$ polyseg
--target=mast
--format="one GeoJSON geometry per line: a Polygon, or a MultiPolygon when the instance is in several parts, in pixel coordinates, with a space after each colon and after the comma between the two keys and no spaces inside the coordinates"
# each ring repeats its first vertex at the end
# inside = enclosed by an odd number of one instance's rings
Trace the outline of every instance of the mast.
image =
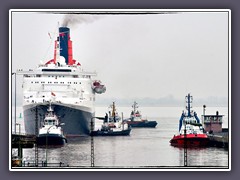
{"type": "Polygon", "coordinates": [[[134,103],[132,107],[133,107],[133,113],[134,117],[136,117],[135,113],[136,115],[137,104],[135,100],[134,103]]]}
{"type": "Polygon", "coordinates": [[[55,44],[56,48],[56,51],[55,49],[56,53],[55,58],[56,58],[54,63],[56,64],[57,63],[60,61],[60,48],[59,37],[58,37],[55,43],[57,44],[55,44]]]}
{"type": "Polygon", "coordinates": [[[187,105],[186,108],[188,112],[187,117],[191,117],[191,107],[192,109],[191,104],[193,99],[191,95],[190,96],[190,92],[186,97],[186,101],[187,105]]]}
{"type": "Polygon", "coordinates": [[[112,111],[112,117],[115,117],[115,102],[113,102],[112,111]]]}
{"type": "Polygon", "coordinates": [[[198,117],[197,116],[196,112],[195,111],[193,115],[191,115],[191,107],[192,109],[191,105],[193,98],[190,94],[189,92],[188,95],[184,98],[186,99],[187,107],[186,105],[187,114],[183,111],[179,121],[179,131],[180,131],[183,124],[185,125],[183,126],[186,126],[186,122],[185,120],[186,118],[190,118],[194,116],[199,124],[199,122],[200,122],[198,117]]]}

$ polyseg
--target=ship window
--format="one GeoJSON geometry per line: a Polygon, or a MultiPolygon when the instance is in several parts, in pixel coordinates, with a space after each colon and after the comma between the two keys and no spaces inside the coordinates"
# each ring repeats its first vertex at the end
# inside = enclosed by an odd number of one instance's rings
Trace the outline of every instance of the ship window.
{"type": "Polygon", "coordinates": [[[53,124],[52,120],[49,120],[48,123],[48,125],[53,125],[53,124]]]}
{"type": "Polygon", "coordinates": [[[48,71],[55,72],[71,72],[71,69],[43,69],[41,70],[46,72],[46,71],[50,72],[48,71]]]}
{"type": "Polygon", "coordinates": [[[33,83],[32,81],[31,83],[33,83]]]}

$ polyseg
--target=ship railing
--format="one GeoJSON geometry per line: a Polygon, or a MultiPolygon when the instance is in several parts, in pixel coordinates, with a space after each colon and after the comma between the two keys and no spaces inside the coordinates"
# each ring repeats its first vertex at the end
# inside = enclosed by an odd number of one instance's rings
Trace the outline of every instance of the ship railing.
{"type": "Polygon", "coordinates": [[[31,138],[36,136],[33,134],[28,134],[24,132],[19,133],[17,130],[16,134],[11,134],[14,136],[23,136],[31,138]]]}
{"type": "Polygon", "coordinates": [[[203,122],[206,123],[214,123],[212,124],[217,123],[222,123],[223,122],[221,118],[217,119],[204,119],[203,122]]]}
{"type": "Polygon", "coordinates": [[[22,163],[22,167],[68,167],[70,166],[62,162],[56,163],[49,163],[48,161],[48,163],[45,161],[38,162],[38,164],[35,163],[35,161],[23,161],[22,163]]]}
{"type": "MultiPolygon", "coordinates": [[[[25,71],[27,70],[23,71],[24,70],[20,71],[17,71],[17,74],[20,75],[28,75],[29,76],[33,74],[36,74],[36,71],[25,71]]],[[[39,73],[41,72],[39,71],[38,71],[39,73]]]]}
{"type": "Polygon", "coordinates": [[[17,132],[11,135],[24,136],[29,136],[29,135],[23,132],[21,132],[15,131],[17,132]]]}

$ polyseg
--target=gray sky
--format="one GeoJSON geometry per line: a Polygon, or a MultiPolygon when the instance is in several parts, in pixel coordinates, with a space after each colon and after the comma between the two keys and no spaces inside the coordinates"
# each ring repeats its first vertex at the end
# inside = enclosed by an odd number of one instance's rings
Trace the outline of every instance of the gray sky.
{"type": "MultiPolygon", "coordinates": [[[[98,95],[97,98],[160,98],[168,96],[172,96],[178,99],[183,99],[189,92],[196,98],[221,97],[228,97],[228,12],[182,12],[174,14],[128,15],[96,15],[82,18],[80,14],[72,18],[79,19],[79,23],[74,26],[69,26],[71,29],[71,39],[73,42],[73,57],[81,63],[84,70],[89,71],[96,71],[100,80],[106,85],[107,89],[106,94],[98,95]],[[89,22],[84,21],[83,18],[87,18],[89,22]]],[[[31,69],[36,67],[40,61],[45,62],[53,58],[53,39],[52,44],[48,32],[52,37],[57,30],[58,22],[62,25],[65,15],[61,14],[51,14],[23,12],[13,12],[12,17],[12,62],[13,72],[17,69],[31,69]]]]}

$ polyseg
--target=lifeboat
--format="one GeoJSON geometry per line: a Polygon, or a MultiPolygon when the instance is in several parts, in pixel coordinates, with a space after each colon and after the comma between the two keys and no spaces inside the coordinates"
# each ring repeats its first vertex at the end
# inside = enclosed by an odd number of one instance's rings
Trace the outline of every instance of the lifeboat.
{"type": "Polygon", "coordinates": [[[93,91],[99,94],[105,93],[106,89],[105,85],[101,84],[101,81],[96,81],[98,80],[94,81],[93,80],[92,87],[93,91]]]}

